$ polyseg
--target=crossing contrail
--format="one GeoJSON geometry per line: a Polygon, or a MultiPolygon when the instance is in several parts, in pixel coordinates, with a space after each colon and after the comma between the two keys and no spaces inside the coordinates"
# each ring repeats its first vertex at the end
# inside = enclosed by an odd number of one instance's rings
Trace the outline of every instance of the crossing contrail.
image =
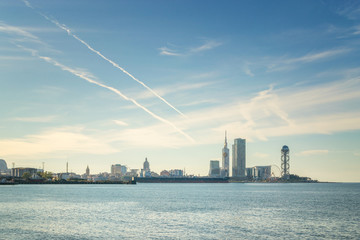
{"type": "Polygon", "coordinates": [[[64,65],[49,57],[39,55],[37,51],[35,50],[23,47],[24,46],[16,45],[19,47],[27,51],[31,52],[32,55],[41,59],[53,65],[58,67],[63,70],[69,72],[74,75],[83,79],[90,83],[94,84],[98,86],[109,90],[115,93],[120,96],[124,99],[131,102],[149,114],[154,118],[170,126],[176,130],[176,131],[184,136],[189,140],[192,142],[195,142],[195,140],[183,131],[177,127],[171,122],[163,118],[152,112],[144,106],[139,103],[135,100],[131,98],[128,97],[121,92],[117,89],[115,88],[96,81],[88,76],[88,74],[79,71],[64,65]]]}
{"type": "MultiPolygon", "coordinates": [[[[120,70],[134,80],[140,84],[170,107],[184,117],[186,117],[186,115],[176,108],[165,99],[162,97],[149,87],[143,82],[138,79],[128,72],[123,68],[113,61],[105,56],[100,52],[92,47],[86,42],[80,38],[76,35],[72,33],[70,29],[63,24],[59,23],[56,19],[52,19],[50,18],[46,15],[41,12],[37,12],[46,19],[65,31],[71,36],[87,47],[88,49],[102,58],[112,65],[116,68],[120,70]]],[[[27,0],[23,0],[23,1],[27,7],[34,9],[34,8],[27,0]]]]}

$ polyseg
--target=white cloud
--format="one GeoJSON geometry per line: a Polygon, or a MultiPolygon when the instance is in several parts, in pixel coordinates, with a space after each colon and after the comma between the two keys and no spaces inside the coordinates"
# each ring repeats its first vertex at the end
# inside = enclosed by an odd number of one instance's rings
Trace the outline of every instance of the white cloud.
{"type": "Polygon", "coordinates": [[[105,141],[97,136],[85,135],[83,127],[64,127],[62,128],[57,128],[44,131],[38,134],[28,135],[21,138],[9,139],[0,139],[0,151],[4,157],[18,157],[39,156],[50,153],[55,154],[61,152],[72,153],[70,152],[90,154],[108,154],[118,152],[118,150],[112,147],[105,141]]]}
{"type": "Polygon", "coordinates": [[[120,120],[113,120],[114,123],[120,126],[128,126],[128,123],[125,122],[120,120]]]}
{"type": "Polygon", "coordinates": [[[360,25],[354,27],[353,35],[359,35],[360,33],[360,25]]]}
{"type": "Polygon", "coordinates": [[[339,49],[335,49],[314,53],[309,53],[303,56],[295,58],[285,58],[269,60],[272,62],[268,65],[268,72],[282,71],[286,71],[294,69],[300,64],[303,64],[317,61],[322,60],[326,60],[340,55],[345,54],[351,51],[351,49],[346,48],[343,48],[339,49]]]}
{"type": "Polygon", "coordinates": [[[360,102],[360,77],[355,79],[341,80],[309,87],[302,87],[296,86],[276,89],[270,88],[260,92],[251,99],[234,102],[225,105],[196,110],[187,114],[188,119],[181,121],[174,120],[176,124],[192,134],[199,144],[204,144],[216,143],[224,130],[228,131],[230,137],[243,137],[251,141],[258,140],[265,141],[271,137],[311,134],[329,134],[337,132],[360,129],[360,109],[348,103],[360,102]]]}
{"type": "Polygon", "coordinates": [[[32,34],[27,31],[26,31],[19,27],[12,26],[5,24],[2,22],[0,22],[0,32],[4,32],[10,34],[14,34],[19,36],[26,37],[33,40],[38,40],[38,38],[32,34]]]}
{"type": "Polygon", "coordinates": [[[338,14],[347,18],[351,20],[356,20],[360,18],[360,5],[358,1],[344,1],[344,6],[336,12],[338,13],[338,14]]]}
{"type": "Polygon", "coordinates": [[[181,104],[181,103],[177,105],[180,107],[192,106],[204,104],[211,104],[218,103],[217,100],[211,99],[204,99],[206,100],[193,101],[181,104]]]}
{"type": "Polygon", "coordinates": [[[188,56],[201,52],[210,50],[222,45],[223,43],[218,41],[210,40],[208,40],[203,44],[199,46],[188,49],[177,50],[171,49],[167,47],[163,47],[159,48],[160,52],[159,54],[161,55],[172,56],[188,56]]]}
{"type": "Polygon", "coordinates": [[[43,123],[52,122],[55,118],[56,120],[57,116],[40,116],[38,117],[17,117],[12,119],[13,121],[28,122],[34,122],[43,123]]]}
{"type": "Polygon", "coordinates": [[[267,158],[269,155],[270,154],[260,153],[257,152],[253,154],[255,156],[253,157],[262,158],[267,158]]]}
{"type": "Polygon", "coordinates": [[[69,90],[61,87],[55,86],[46,85],[39,88],[33,90],[34,95],[35,94],[38,94],[45,95],[50,98],[59,97],[65,95],[68,91],[69,90]]]}
{"type": "Polygon", "coordinates": [[[182,56],[182,54],[178,53],[174,50],[172,50],[166,47],[161,47],[160,49],[159,47],[160,53],[160,55],[173,56],[182,56]]]}
{"type": "Polygon", "coordinates": [[[128,127],[123,129],[118,129],[110,131],[105,135],[103,137],[114,143],[119,142],[121,146],[126,146],[126,148],[176,148],[186,146],[191,146],[197,143],[187,141],[186,139],[179,137],[177,133],[173,129],[164,127],[164,124],[156,124],[143,127],[136,128],[132,128],[128,127]]]}
{"type": "Polygon", "coordinates": [[[252,71],[250,69],[247,63],[245,66],[244,64],[243,70],[245,74],[251,77],[254,77],[254,75],[252,71]]]}
{"type": "Polygon", "coordinates": [[[301,57],[297,58],[288,59],[283,62],[289,64],[294,63],[304,62],[306,63],[315,61],[323,59],[332,57],[334,56],[343,54],[348,52],[352,49],[347,49],[343,48],[345,49],[338,49],[323,51],[324,52],[313,53],[307,54],[301,57]]]}
{"type": "Polygon", "coordinates": [[[219,75],[215,72],[203,72],[205,73],[200,73],[191,75],[186,78],[193,79],[206,79],[213,78],[219,75]]]}
{"type": "Polygon", "coordinates": [[[23,0],[23,1],[27,7],[34,9],[32,5],[26,0],[23,0]]]}
{"type": "Polygon", "coordinates": [[[151,111],[143,105],[139,103],[135,100],[133,98],[129,98],[116,88],[108,86],[93,79],[91,74],[87,72],[83,72],[82,70],[71,68],[60,63],[53,59],[49,57],[39,55],[37,51],[32,49],[25,48],[21,46],[18,46],[21,48],[32,53],[32,55],[47,62],[48,63],[60,68],[62,70],[70,73],[88,82],[97,86],[108,90],[116,94],[121,97],[125,100],[130,102],[147,113],[155,119],[171,127],[190,141],[194,143],[194,139],[186,133],[181,129],[177,127],[174,123],[158,115],[151,111]]]}
{"type": "Polygon", "coordinates": [[[325,155],[329,153],[329,150],[319,149],[317,150],[309,150],[303,151],[297,154],[298,155],[305,156],[320,155],[325,155]]]}
{"type": "Polygon", "coordinates": [[[191,49],[190,52],[196,53],[199,52],[210,50],[217,47],[222,45],[222,43],[217,41],[211,40],[212,41],[208,41],[202,45],[191,49]]]}
{"type": "MultiPolygon", "coordinates": [[[[203,82],[187,83],[183,83],[165,86],[164,86],[160,88],[155,88],[155,91],[161,95],[164,96],[171,94],[176,92],[177,93],[184,91],[186,91],[203,88],[212,85],[216,83],[217,82],[213,82],[207,81],[209,82],[203,82]]],[[[153,95],[148,93],[144,91],[140,93],[136,93],[135,99],[146,99],[155,97],[153,95]]]]}
{"type": "MultiPolygon", "coordinates": [[[[95,152],[99,154],[115,151],[113,147],[117,144],[125,148],[177,148],[188,146],[219,143],[219,136],[223,136],[224,130],[228,131],[228,139],[239,137],[245,138],[249,141],[266,141],[269,137],[311,134],[330,134],[336,132],[360,129],[360,111],[356,108],[346,108],[348,102],[354,99],[360,101],[360,80],[350,79],[308,87],[289,87],[276,89],[272,87],[258,93],[250,99],[230,103],[226,105],[201,109],[187,113],[188,119],[174,118],[170,120],[184,131],[189,132],[196,142],[191,142],[179,135],[175,129],[167,127],[166,124],[160,122],[152,125],[148,124],[141,127],[129,127],[126,122],[119,120],[114,120],[115,124],[127,127],[114,129],[95,135],[86,135],[84,130],[80,129],[51,130],[36,135],[26,136],[20,139],[0,140],[0,151],[8,155],[18,153],[20,149],[25,149],[25,153],[54,152],[62,150],[69,151],[86,152],[88,148],[93,148],[89,153],[95,152]],[[338,108],[330,108],[323,107],[335,102],[339,104],[338,108]],[[63,140],[52,140],[58,138],[63,140]],[[311,98],[307,102],[306,98],[311,98]]],[[[326,154],[326,149],[303,151],[301,155],[320,154],[326,154]]],[[[267,158],[265,154],[257,153],[253,155],[260,158],[267,158]]]]}
{"type": "Polygon", "coordinates": [[[32,60],[34,59],[30,57],[18,56],[0,56],[0,61],[27,61],[32,60]]]}

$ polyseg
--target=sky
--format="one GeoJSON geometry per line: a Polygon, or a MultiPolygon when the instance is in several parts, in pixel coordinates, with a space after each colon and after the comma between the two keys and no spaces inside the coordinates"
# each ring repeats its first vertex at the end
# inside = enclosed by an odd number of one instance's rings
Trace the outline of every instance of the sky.
{"type": "Polygon", "coordinates": [[[281,147],[286,144],[290,149],[290,173],[323,181],[360,182],[360,1],[325,1],[315,0],[293,1],[242,1],[138,0],[78,1],[2,0],[0,6],[0,158],[5,159],[9,167],[41,167],[44,161],[46,171],[64,172],[68,161],[70,170],[82,174],[88,164],[91,173],[110,172],[111,164],[120,164],[139,170],[147,156],[152,171],[159,172],[165,169],[185,169],[187,174],[208,175],[210,160],[220,160],[226,130],[229,150],[235,138],[246,138],[246,167],[272,165],[281,166],[281,147]]]}

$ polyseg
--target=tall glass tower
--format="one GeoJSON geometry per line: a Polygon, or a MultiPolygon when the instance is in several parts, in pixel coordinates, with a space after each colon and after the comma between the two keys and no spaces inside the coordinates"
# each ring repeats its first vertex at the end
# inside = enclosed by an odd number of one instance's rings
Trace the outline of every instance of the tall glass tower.
{"type": "Polygon", "coordinates": [[[225,133],[225,139],[224,146],[222,150],[222,166],[224,173],[224,177],[229,177],[229,150],[227,146],[227,140],[226,131],[225,133]]]}
{"type": "Polygon", "coordinates": [[[234,139],[234,143],[232,147],[232,177],[245,177],[246,163],[246,141],[245,139],[237,138],[239,139],[234,139]]]}

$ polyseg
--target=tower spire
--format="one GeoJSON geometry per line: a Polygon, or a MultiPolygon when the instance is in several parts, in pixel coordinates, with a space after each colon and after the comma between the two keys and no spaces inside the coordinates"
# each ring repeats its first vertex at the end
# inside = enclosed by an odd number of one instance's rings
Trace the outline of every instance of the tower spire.
{"type": "Polygon", "coordinates": [[[224,145],[226,148],[227,144],[227,131],[225,129],[225,141],[224,145]]]}

